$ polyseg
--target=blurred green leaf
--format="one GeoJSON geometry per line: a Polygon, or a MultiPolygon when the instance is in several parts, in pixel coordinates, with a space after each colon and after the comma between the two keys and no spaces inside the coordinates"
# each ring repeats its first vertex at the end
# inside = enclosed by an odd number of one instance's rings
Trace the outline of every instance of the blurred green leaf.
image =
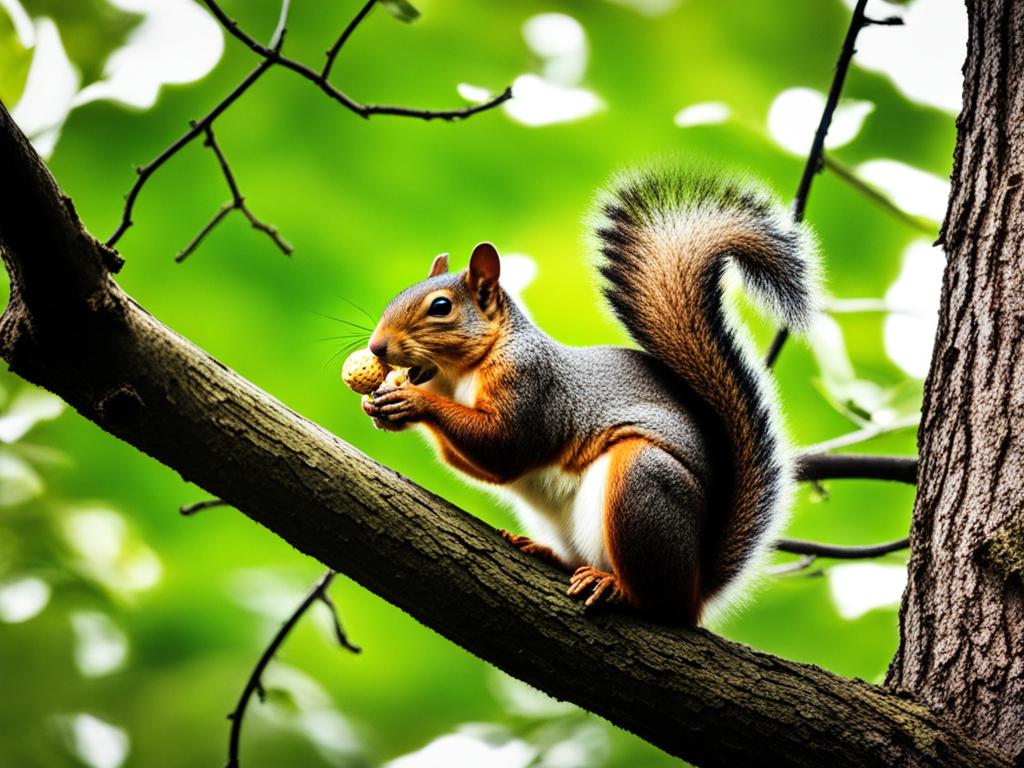
{"type": "Polygon", "coordinates": [[[399,20],[406,23],[410,23],[419,18],[420,12],[407,0],[378,0],[379,3],[385,6],[392,15],[399,20]]]}
{"type": "Polygon", "coordinates": [[[44,487],[42,479],[28,462],[9,450],[0,450],[0,508],[18,505],[38,496],[43,493],[44,487]]]}
{"type": "Polygon", "coordinates": [[[21,44],[12,21],[5,11],[0,8],[0,100],[9,108],[18,102],[24,87],[32,57],[32,52],[21,44]]]}
{"type": "Polygon", "coordinates": [[[24,7],[32,18],[43,16],[52,18],[57,24],[65,50],[82,75],[82,84],[86,85],[100,78],[103,73],[103,67],[109,54],[121,46],[143,16],[115,7],[105,0],[23,0],[24,7]]]}
{"type": "Polygon", "coordinates": [[[285,688],[279,687],[264,688],[264,693],[263,702],[280,708],[286,712],[293,714],[298,713],[300,710],[297,700],[291,691],[285,688]]]}

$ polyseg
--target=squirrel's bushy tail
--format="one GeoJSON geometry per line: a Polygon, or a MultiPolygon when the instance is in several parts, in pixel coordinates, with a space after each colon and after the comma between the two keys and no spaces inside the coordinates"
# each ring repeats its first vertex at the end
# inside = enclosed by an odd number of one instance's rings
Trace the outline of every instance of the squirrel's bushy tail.
{"type": "Polygon", "coordinates": [[[744,568],[766,550],[788,500],[790,469],[774,419],[773,391],[764,380],[761,360],[753,357],[731,323],[723,295],[723,278],[729,261],[738,266],[747,286],[786,327],[804,329],[815,311],[817,279],[814,240],[804,226],[797,225],[773,197],[756,185],[739,179],[698,175],[665,167],[619,176],[599,199],[597,234],[601,272],[606,279],[605,294],[617,316],[640,345],[672,368],[717,417],[724,433],[729,461],[728,483],[703,535],[701,589],[703,600],[722,598],[724,588],[737,580],[744,568]]]}

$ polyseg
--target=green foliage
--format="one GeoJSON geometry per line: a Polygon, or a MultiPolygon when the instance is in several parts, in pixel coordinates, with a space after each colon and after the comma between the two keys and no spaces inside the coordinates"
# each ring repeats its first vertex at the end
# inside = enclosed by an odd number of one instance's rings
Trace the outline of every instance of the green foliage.
{"type": "MultiPolygon", "coordinates": [[[[768,136],[764,121],[775,95],[796,85],[826,91],[849,13],[841,3],[795,0],[781,17],[775,5],[725,0],[690,0],[663,17],[649,18],[615,2],[557,4],[582,23],[590,55],[579,85],[596,93],[605,107],[586,119],[530,129],[496,110],[456,124],[354,116],[290,73],[273,70],[217,122],[217,135],[249,204],[296,246],[288,259],[240,217],[228,217],[181,266],[172,258],[225,200],[224,183],[214,157],[197,142],[167,164],[144,189],[120,251],[127,260],[119,282],[156,316],[293,408],[385,463],[495,525],[516,528],[510,514],[485,493],[442,468],[419,436],[375,432],[339,379],[339,351],[349,328],[324,316],[367,322],[350,301],[376,316],[393,293],[423,276],[434,254],[448,250],[457,269],[481,239],[535,259],[539,272],[523,296],[536,321],[558,339],[571,344],[626,343],[625,336],[601,307],[581,241],[593,193],[616,171],[654,156],[676,155],[748,169],[788,198],[800,177],[802,158],[785,153],[768,136]],[[725,101],[733,114],[722,124],[677,128],[672,118],[681,107],[704,101],[725,101]]],[[[0,705],[0,765],[79,766],[83,732],[121,743],[84,714],[118,728],[128,738],[126,766],[214,765],[226,751],[227,714],[266,641],[322,569],[235,511],[221,507],[182,519],[175,509],[206,494],[71,412],[3,441],[0,451],[0,590],[33,578],[48,592],[43,608],[28,620],[0,623],[0,674],[8,694],[0,705]],[[96,659],[81,662],[91,632],[96,659]]],[[[542,765],[666,766],[676,764],[644,743],[575,710],[513,690],[518,685],[350,582],[339,579],[331,591],[359,657],[338,649],[319,608],[302,622],[271,667],[265,704],[254,702],[243,736],[243,766],[377,765],[453,732],[497,747],[522,742],[542,765]],[[584,763],[557,762],[550,751],[564,742],[586,746],[584,763]]],[[[394,24],[386,14],[371,14],[341,53],[332,79],[359,100],[423,107],[461,106],[455,87],[464,81],[494,92],[545,63],[523,43],[523,22],[553,8],[549,2],[465,3],[422,0],[423,16],[415,26],[394,24]]],[[[103,238],[115,229],[134,166],[149,160],[224,96],[254,66],[254,55],[230,39],[224,60],[198,84],[166,91],[153,109],[142,114],[95,102],[73,112],[50,165],[90,230],[103,238]]],[[[884,313],[835,314],[838,343],[824,359],[797,341],[786,347],[776,371],[793,442],[805,446],[849,432],[885,411],[898,420],[919,408],[920,385],[891,361],[883,348],[884,313]]],[[[844,619],[832,597],[829,577],[816,572],[766,580],[748,606],[717,625],[725,635],[771,652],[870,680],[882,676],[897,640],[893,606],[844,619]]],[[[831,173],[816,180],[806,216],[821,241],[831,295],[880,299],[899,272],[902,252],[922,235],[831,173]]],[[[907,101],[886,78],[852,68],[845,96],[876,104],[856,139],[833,154],[850,167],[872,158],[893,158],[945,177],[955,137],[952,116],[907,101]]],[[[905,536],[914,492],[888,483],[827,483],[827,497],[802,488],[787,535],[839,543],[869,543],[905,536]]],[[[133,21],[105,3],[38,2],[26,7],[54,15],[73,59],[94,76],[133,21]]],[[[318,2],[293,6],[285,50],[315,66],[360,4],[318,2]]],[[[0,13],[0,99],[17,100],[28,60],[0,13]]],[[[234,1],[224,7],[260,40],[277,24],[277,4],[234,1]]],[[[9,375],[1,379],[0,420],[39,397],[9,375]]],[[[866,447],[882,452],[913,453],[912,429],[879,436],[866,447]]],[[[775,330],[740,304],[761,349],[775,330]]],[[[874,30],[901,46],[899,28],[874,30]]]]}
{"type": "Polygon", "coordinates": [[[49,17],[55,21],[61,33],[61,37],[69,57],[79,70],[85,84],[98,80],[103,73],[103,66],[109,55],[121,45],[139,22],[140,16],[114,7],[105,0],[24,0],[22,4],[31,17],[49,17]]]}
{"type": "Polygon", "coordinates": [[[13,22],[7,15],[0,13],[0,99],[6,104],[16,103],[20,98],[31,60],[31,52],[23,46],[16,33],[13,22]]]}

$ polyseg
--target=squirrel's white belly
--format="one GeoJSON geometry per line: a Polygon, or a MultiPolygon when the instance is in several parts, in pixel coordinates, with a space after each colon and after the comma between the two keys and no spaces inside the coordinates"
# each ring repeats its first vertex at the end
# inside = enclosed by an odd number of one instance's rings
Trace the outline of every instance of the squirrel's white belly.
{"type": "MultiPolygon", "coordinates": [[[[568,472],[559,466],[553,465],[533,470],[503,487],[508,493],[528,536],[538,543],[549,547],[571,566],[592,565],[603,570],[611,570],[604,542],[604,508],[609,460],[607,456],[600,456],[579,474],[568,472]]],[[[468,407],[475,407],[478,382],[475,370],[449,383],[452,399],[468,407]]]]}
{"type": "Polygon", "coordinates": [[[543,467],[529,472],[505,487],[511,493],[517,514],[526,530],[526,534],[539,544],[547,545],[572,566],[591,565],[603,570],[611,570],[605,546],[604,525],[605,492],[610,458],[603,454],[579,474],[568,472],[558,466],[543,467]]]}

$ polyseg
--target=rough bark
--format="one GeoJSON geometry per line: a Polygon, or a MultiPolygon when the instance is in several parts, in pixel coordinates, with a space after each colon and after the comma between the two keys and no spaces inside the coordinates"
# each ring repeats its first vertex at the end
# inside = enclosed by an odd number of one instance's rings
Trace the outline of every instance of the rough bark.
{"type": "Polygon", "coordinates": [[[703,765],[762,765],[767,754],[778,765],[1007,765],[1004,756],[968,738],[926,708],[882,688],[763,654],[699,630],[665,629],[622,614],[586,616],[564,595],[565,577],[504,545],[493,529],[377,463],[290,410],[158,322],[125,294],[109,276],[118,259],[84,231],[69,203],[4,109],[0,108],[0,244],[13,284],[11,301],[0,321],[0,352],[16,372],[62,396],[83,415],[228,502],[305,552],[351,577],[463,647],[552,695],[576,702],[674,754],[703,765]]]}
{"type": "Polygon", "coordinates": [[[970,27],[963,110],[959,120],[951,199],[942,235],[947,257],[936,346],[926,387],[920,435],[920,485],[913,518],[909,580],[901,612],[901,644],[889,673],[889,683],[919,696],[976,736],[1024,761],[1024,598],[1024,344],[1024,272],[1021,268],[1024,235],[1024,3],[1007,0],[969,1],[970,27]]]}

